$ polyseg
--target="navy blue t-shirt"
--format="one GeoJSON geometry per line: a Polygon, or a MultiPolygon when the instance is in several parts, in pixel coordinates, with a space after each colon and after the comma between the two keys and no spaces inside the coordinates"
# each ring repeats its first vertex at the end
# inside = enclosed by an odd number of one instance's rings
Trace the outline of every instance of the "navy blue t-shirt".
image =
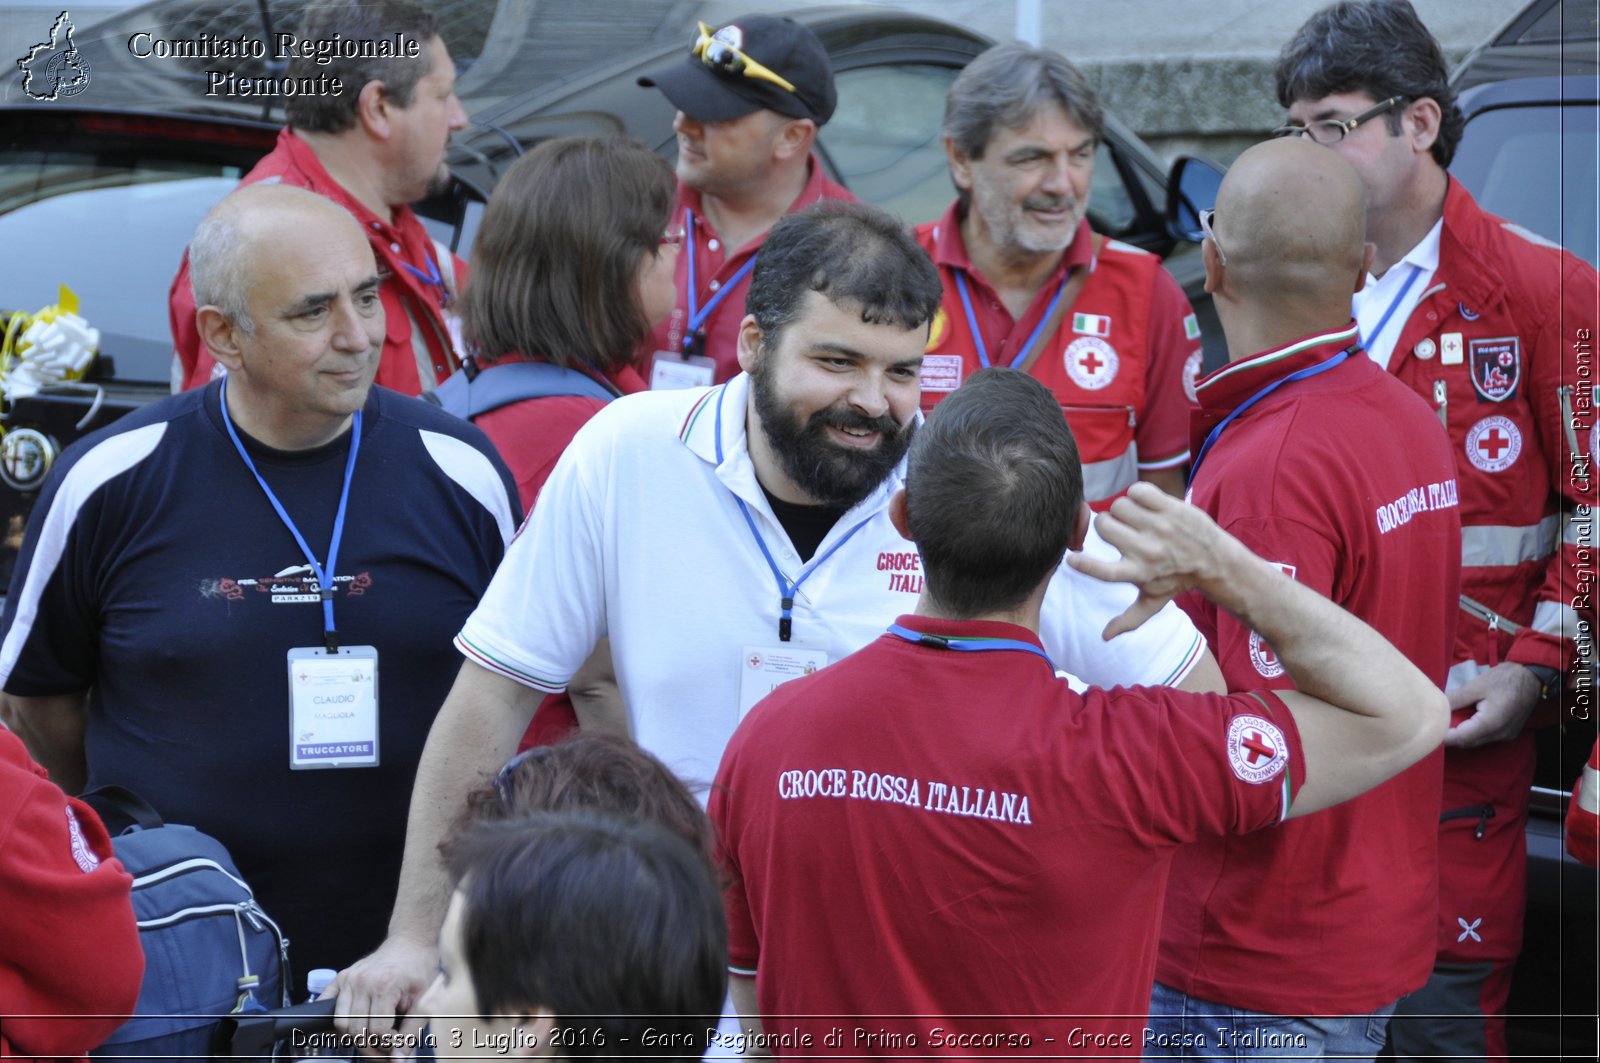
{"type": "MultiPolygon", "coordinates": [[[[375,387],[368,399],[335,576],[334,616],[341,644],[377,647],[381,764],[373,768],[290,771],[287,650],[323,644],[323,614],[310,565],[224,432],[216,384],[151,404],[72,446],[54,470],[33,512],[6,606],[0,654],[0,688],[23,697],[92,691],[85,741],[90,786],[119,783],[144,796],[169,822],[192,824],[224,841],[265,909],[292,939],[295,970],[346,966],[382,941],[393,901],[415,768],[429,728],[461,665],[451,642],[490,580],[519,514],[513,480],[481,431],[420,401],[375,387]]],[[[316,554],[325,563],[350,443],[350,432],[310,452],[280,452],[248,440],[252,458],[316,554]]]]}

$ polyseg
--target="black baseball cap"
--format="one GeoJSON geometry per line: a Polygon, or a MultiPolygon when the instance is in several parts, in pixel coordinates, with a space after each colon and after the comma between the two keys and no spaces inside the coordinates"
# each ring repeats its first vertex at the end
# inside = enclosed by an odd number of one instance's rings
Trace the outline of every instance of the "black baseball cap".
{"type": "Polygon", "coordinates": [[[693,119],[726,122],[764,108],[790,117],[811,119],[821,126],[831,118],[837,102],[830,59],[814,32],[790,18],[756,14],[737,19],[711,33],[710,37],[789,82],[794,88],[793,92],[768,79],[737,71],[737,59],[726,65],[707,61],[701,49],[693,50],[683,63],[637,79],[639,86],[659,88],[675,107],[693,119]]]}

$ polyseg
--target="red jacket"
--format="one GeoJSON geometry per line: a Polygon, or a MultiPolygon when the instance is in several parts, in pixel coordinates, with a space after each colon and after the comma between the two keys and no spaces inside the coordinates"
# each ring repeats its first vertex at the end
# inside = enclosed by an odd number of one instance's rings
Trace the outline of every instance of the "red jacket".
{"type": "MultiPolygon", "coordinates": [[[[1463,532],[1462,607],[1448,686],[1454,689],[1503,660],[1569,670],[1593,667],[1577,658],[1574,635],[1591,631],[1595,616],[1591,592],[1597,542],[1594,389],[1597,382],[1594,343],[1600,288],[1595,269],[1537,236],[1482,210],[1462,185],[1451,178],[1444,204],[1439,263],[1432,284],[1406,322],[1391,358],[1391,371],[1433,406],[1446,424],[1457,465],[1463,532]]],[[[1532,733],[1470,750],[1447,750],[1440,841],[1439,962],[1507,964],[1520,952],[1526,857],[1523,829],[1534,765],[1532,733]]]]}
{"type": "MultiPolygon", "coordinates": [[[[1464,529],[1463,594],[1504,618],[1499,622],[1469,611],[1458,626],[1455,661],[1490,666],[1503,660],[1571,669],[1577,613],[1592,623],[1595,614],[1587,594],[1578,595],[1574,575],[1579,569],[1577,512],[1562,523],[1561,509],[1596,503],[1593,439],[1597,292],[1595,271],[1582,260],[1479,208],[1465,188],[1451,179],[1445,203],[1439,265],[1431,287],[1407,320],[1390,363],[1392,372],[1443,414],[1457,459],[1464,529]]],[[[1459,685],[1483,669],[1453,668],[1450,685],[1459,685]]]]}
{"type": "MultiPolygon", "coordinates": [[[[367,233],[380,268],[386,272],[380,292],[386,316],[386,335],[375,383],[412,396],[443,381],[460,364],[452,345],[448,309],[465,275],[465,263],[433,240],[408,206],[395,207],[389,220],[375,215],[331,177],[308,145],[288,128],[280,131],[277,146],[242,179],[241,186],[267,181],[310,190],[347,208],[367,233]],[[431,373],[421,371],[425,362],[431,373]]],[[[200,339],[196,326],[187,250],[169,291],[169,312],[181,389],[199,387],[211,380],[216,363],[200,339]]]]}
{"type": "Polygon", "coordinates": [[[0,1057],[82,1057],[121,1024],[137,1003],[145,963],[130,898],[132,878],[115,858],[104,825],[88,806],[65,795],[29,757],[20,739],[0,726],[0,922],[0,1057]]]}
{"type": "MultiPolygon", "coordinates": [[[[1355,347],[1356,324],[1233,361],[1198,381],[1190,499],[1251,550],[1368,623],[1437,684],[1449,666],[1459,591],[1460,519],[1455,463],[1444,433],[1422,402],[1355,347]]],[[[1437,751],[1381,785],[1345,803],[1254,836],[1203,838],[1175,852],[1167,888],[1157,980],[1200,999],[1276,1015],[1369,1013],[1422,986],[1434,965],[1437,845],[1443,755],[1437,751]]],[[[1269,644],[1244,623],[1194,591],[1177,599],[1209,643],[1230,691],[1295,686],[1269,644]]],[[[1328,763],[1312,761],[1308,773],[1334,770],[1328,763]]]]}

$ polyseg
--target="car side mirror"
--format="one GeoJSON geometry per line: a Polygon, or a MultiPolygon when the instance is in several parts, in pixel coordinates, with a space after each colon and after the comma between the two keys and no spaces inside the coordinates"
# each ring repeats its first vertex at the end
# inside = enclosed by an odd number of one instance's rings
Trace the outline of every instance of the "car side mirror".
{"type": "Polygon", "coordinates": [[[1201,211],[1214,208],[1224,171],[1208,160],[1190,156],[1181,156],[1174,162],[1169,177],[1166,222],[1169,235],[1176,240],[1198,242],[1204,237],[1198,217],[1201,211]]]}

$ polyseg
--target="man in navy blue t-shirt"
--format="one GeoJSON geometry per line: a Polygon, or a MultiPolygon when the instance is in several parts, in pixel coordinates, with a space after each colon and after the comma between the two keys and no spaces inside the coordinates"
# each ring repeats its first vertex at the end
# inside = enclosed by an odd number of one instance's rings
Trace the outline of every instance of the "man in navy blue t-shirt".
{"type": "Polygon", "coordinates": [[[251,186],[229,196],[203,220],[190,249],[198,331],[227,374],[207,387],[152,404],[70,447],[52,473],[32,514],[5,610],[0,658],[5,719],[68,791],[118,782],[143,795],[170,822],[193,824],[225,842],[265,909],[291,938],[296,969],[345,966],[381,941],[397,876],[412,778],[430,724],[460,664],[451,642],[487,584],[515,527],[516,487],[480,431],[422,402],[372,385],[385,332],[378,266],[363,232],[346,210],[309,192],[278,186],[251,186]]]}

